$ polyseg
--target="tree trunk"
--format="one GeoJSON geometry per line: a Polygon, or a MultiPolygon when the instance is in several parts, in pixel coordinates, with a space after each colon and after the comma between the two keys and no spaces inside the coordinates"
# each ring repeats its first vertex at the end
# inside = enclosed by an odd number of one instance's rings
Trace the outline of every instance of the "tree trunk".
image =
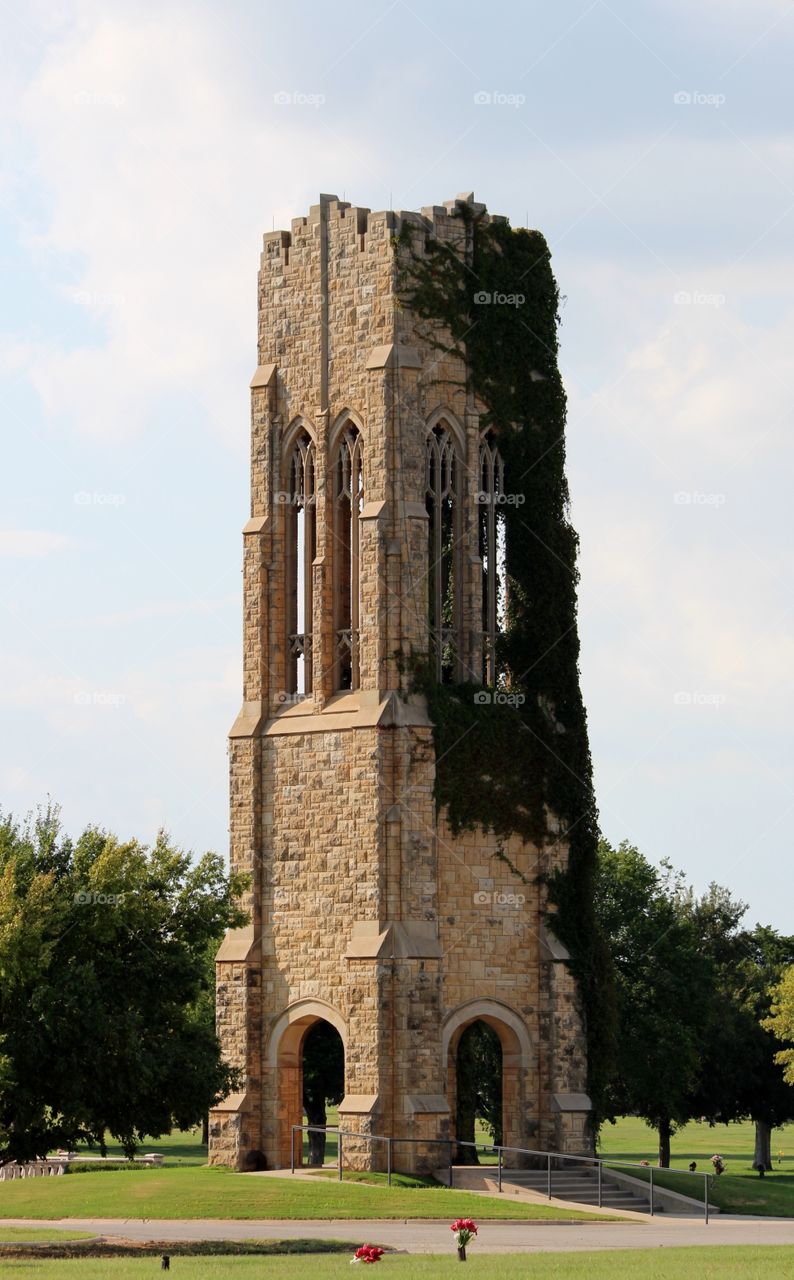
{"type": "MultiPolygon", "coordinates": [[[[314,1167],[323,1165],[325,1159],[326,1133],[313,1130],[308,1133],[308,1165],[314,1167]]],[[[322,1105],[306,1105],[306,1112],[308,1124],[312,1126],[325,1126],[327,1122],[326,1109],[323,1101],[322,1105]]]]}
{"type": "Polygon", "coordinates": [[[202,1124],[202,1141],[203,1145],[207,1146],[209,1137],[209,1115],[205,1113],[202,1124]]]}
{"type": "Polygon", "coordinates": [[[771,1127],[766,1121],[755,1118],[755,1144],[753,1164],[754,1169],[767,1171],[772,1171],[771,1144],[771,1127]]]}
{"type": "Polygon", "coordinates": [[[669,1119],[663,1119],[658,1123],[659,1147],[659,1151],[658,1166],[665,1169],[670,1167],[671,1143],[671,1123],[669,1119]]]}

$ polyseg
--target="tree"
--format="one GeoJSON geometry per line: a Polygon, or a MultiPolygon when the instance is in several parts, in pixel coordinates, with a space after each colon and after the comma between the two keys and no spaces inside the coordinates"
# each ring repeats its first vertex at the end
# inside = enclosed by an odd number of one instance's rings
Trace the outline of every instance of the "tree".
{"type": "Polygon", "coordinates": [[[106,832],[89,827],[74,844],[62,833],[57,808],[50,807],[25,823],[0,815],[0,1033],[4,1061],[0,1066],[0,1162],[28,1160],[84,1139],[104,1149],[108,1132],[130,1157],[146,1134],[153,1136],[194,1124],[236,1084],[236,1074],[223,1062],[214,1030],[200,1008],[208,981],[206,955],[227,929],[245,921],[232,902],[243,886],[239,878],[226,876],[220,856],[209,853],[195,861],[160,832],[151,850],[134,840],[123,843],[106,832]]]}
{"type": "Polygon", "coordinates": [[[628,1112],[642,1116],[659,1133],[659,1165],[669,1167],[671,1138],[677,1127],[691,1118],[691,1099],[699,1078],[699,1067],[708,1018],[711,965],[701,949],[694,921],[679,910],[684,881],[666,863],[661,871],[650,864],[637,849],[625,841],[616,849],[603,839],[599,845],[599,866],[596,881],[596,913],[600,927],[611,941],[616,985],[620,1051],[608,1106],[611,1117],[628,1112]]]}
{"type": "MultiPolygon", "coordinates": [[[[780,980],[771,991],[770,1013],[764,1022],[764,1027],[768,1030],[780,1041],[789,1043],[794,1042],[794,965],[790,965],[783,974],[780,980]]],[[[794,1048],[783,1048],[776,1053],[776,1061],[781,1065],[785,1081],[790,1085],[794,1085],[794,1048]]]]}
{"type": "Polygon", "coordinates": [[[747,906],[731,897],[730,890],[712,883],[700,899],[690,889],[680,898],[683,910],[690,913],[699,935],[701,948],[711,961],[713,974],[708,1034],[705,1039],[699,1081],[692,1104],[692,1111],[714,1123],[726,1123],[750,1116],[755,1125],[755,1148],[753,1166],[763,1173],[772,1169],[771,1130],[794,1118],[794,1091],[786,1081],[776,1056],[779,1045],[764,1023],[770,1009],[770,988],[794,957],[794,939],[782,937],[769,927],[756,925],[753,931],[739,928],[747,906]]]}
{"type": "MultiPolygon", "coordinates": [[[[328,1022],[321,1020],[311,1026],[304,1039],[303,1058],[303,1106],[309,1125],[325,1128],[327,1120],[326,1104],[339,1105],[344,1095],[344,1047],[338,1031],[328,1022]]],[[[326,1132],[309,1131],[309,1165],[322,1166],[325,1156],[326,1132]]]]}

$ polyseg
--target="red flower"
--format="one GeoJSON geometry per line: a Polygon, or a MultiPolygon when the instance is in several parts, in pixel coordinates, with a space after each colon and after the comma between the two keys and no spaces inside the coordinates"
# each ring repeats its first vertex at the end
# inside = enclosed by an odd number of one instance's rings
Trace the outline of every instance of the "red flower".
{"type": "Polygon", "coordinates": [[[478,1230],[474,1221],[470,1219],[456,1219],[451,1225],[452,1232],[462,1231],[466,1231],[471,1235],[476,1235],[478,1230]]]}
{"type": "Polygon", "coordinates": [[[379,1262],[383,1256],[384,1250],[378,1246],[364,1245],[357,1250],[354,1255],[353,1262],[374,1263],[379,1262]]]}

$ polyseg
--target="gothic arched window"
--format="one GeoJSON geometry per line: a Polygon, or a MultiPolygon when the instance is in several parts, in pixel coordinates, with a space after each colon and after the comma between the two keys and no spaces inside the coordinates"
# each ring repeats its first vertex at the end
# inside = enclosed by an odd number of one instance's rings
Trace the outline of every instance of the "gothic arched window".
{"type": "Polygon", "coordinates": [[[504,620],[505,587],[504,576],[504,527],[502,509],[505,494],[504,485],[504,464],[493,432],[489,430],[481,439],[479,454],[479,551],[482,562],[482,622],[483,644],[483,679],[485,684],[495,687],[497,680],[496,640],[504,620]]]}
{"type": "Polygon", "coordinates": [[[429,618],[431,646],[437,680],[447,682],[459,677],[460,665],[462,610],[462,577],[461,548],[462,540],[461,463],[450,428],[442,420],[428,433],[426,449],[426,507],[429,520],[428,575],[429,618]]]}
{"type": "Polygon", "coordinates": [[[286,608],[288,667],[288,693],[308,693],[312,691],[313,562],[316,552],[316,514],[315,445],[308,433],[304,430],[298,435],[287,460],[286,471],[287,489],[281,496],[286,511],[286,608]]]}
{"type": "Polygon", "coordinates": [[[335,670],[335,686],[337,690],[355,689],[359,687],[360,569],[359,562],[359,518],[363,505],[363,459],[360,433],[352,422],[347,422],[336,446],[332,464],[333,492],[334,635],[336,651],[335,670]]]}

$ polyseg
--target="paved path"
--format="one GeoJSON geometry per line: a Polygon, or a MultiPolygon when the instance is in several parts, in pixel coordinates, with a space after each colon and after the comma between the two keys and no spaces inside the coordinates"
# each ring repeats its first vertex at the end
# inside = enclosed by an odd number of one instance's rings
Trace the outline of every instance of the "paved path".
{"type": "MultiPolygon", "coordinates": [[[[530,1222],[485,1222],[473,1249],[486,1253],[569,1251],[629,1248],[633,1249],[703,1245],[776,1244],[794,1245],[794,1219],[735,1217],[721,1215],[710,1223],[660,1216],[637,1223],[577,1223],[554,1225],[530,1222]]],[[[3,1222],[8,1225],[74,1228],[105,1236],[161,1241],[319,1238],[345,1240],[356,1245],[369,1241],[412,1253],[448,1253],[452,1245],[448,1223],[429,1220],[333,1220],[329,1221],[100,1219],[65,1218],[60,1220],[3,1219],[0,1223],[0,1241],[3,1222]]]]}

